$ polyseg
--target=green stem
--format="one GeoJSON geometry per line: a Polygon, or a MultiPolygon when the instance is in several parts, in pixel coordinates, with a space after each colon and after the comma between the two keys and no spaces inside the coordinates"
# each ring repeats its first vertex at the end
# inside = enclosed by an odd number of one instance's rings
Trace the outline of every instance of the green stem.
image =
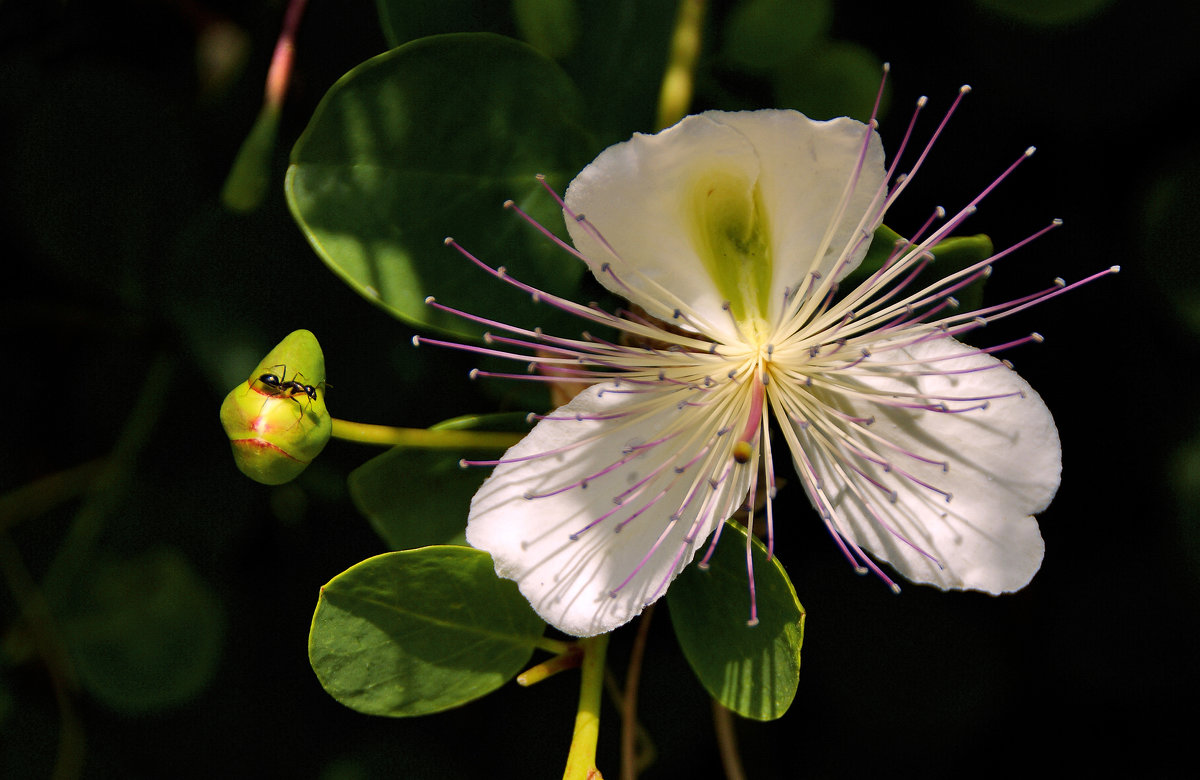
{"type": "Polygon", "coordinates": [[[694,85],[696,64],[701,46],[703,24],[705,12],[705,0],[681,0],[671,41],[667,66],[660,91],[657,116],[656,129],[660,130],[673,125],[685,116],[690,106],[694,85]]]}
{"type": "Polygon", "coordinates": [[[581,666],[584,656],[582,649],[577,645],[570,645],[566,652],[555,655],[551,658],[524,671],[515,678],[518,685],[525,687],[532,686],[566,670],[578,668],[581,666]]]}
{"type": "Polygon", "coordinates": [[[558,640],[543,636],[538,638],[534,643],[535,647],[546,651],[556,655],[562,655],[571,652],[575,643],[566,641],[558,640]]]}
{"type": "Polygon", "coordinates": [[[436,430],[413,428],[402,428],[353,422],[334,418],[333,423],[332,437],[365,444],[393,446],[404,446],[428,449],[469,449],[474,448],[505,449],[517,443],[524,435],[515,433],[451,430],[436,430]]]}
{"type": "Polygon", "coordinates": [[[580,696],[573,736],[563,780],[600,780],[600,773],[596,766],[596,749],[599,731],[601,697],[603,689],[605,656],[609,634],[579,640],[579,645],[584,652],[580,696]]]}

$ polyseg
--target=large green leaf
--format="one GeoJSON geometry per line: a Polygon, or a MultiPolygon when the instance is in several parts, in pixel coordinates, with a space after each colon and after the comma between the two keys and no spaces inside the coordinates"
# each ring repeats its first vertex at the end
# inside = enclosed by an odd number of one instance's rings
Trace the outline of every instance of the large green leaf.
{"type": "MultiPolygon", "coordinates": [[[[397,446],[363,464],[348,476],[350,496],[359,510],[392,550],[410,549],[433,544],[462,543],[471,498],[491,470],[483,468],[461,468],[460,459],[496,458],[502,450],[490,449],[446,451],[397,446]]],[[[525,413],[503,413],[491,415],[460,417],[431,427],[436,430],[528,431],[525,413]]]]}
{"type": "Polygon", "coordinates": [[[309,660],[324,689],[341,703],[362,713],[400,717],[424,715],[456,707],[491,692],[517,674],[530,658],[544,627],[513,582],[497,578],[489,554],[468,547],[442,546],[386,554],[370,558],[340,574],[322,588],[309,637],[309,660]]]}
{"type": "Polygon", "coordinates": [[[792,703],[798,686],[805,613],[778,557],[768,562],[764,546],[755,538],[752,543],[759,624],[748,627],[749,592],[745,556],[746,531],[731,521],[724,527],[722,537],[707,571],[693,565],[684,570],[668,592],[668,604],[673,625],[683,653],[707,692],[727,708],[747,718],[770,720],[781,717],[792,703]]]}
{"type": "Polygon", "coordinates": [[[428,294],[481,315],[526,326],[553,325],[558,312],[550,307],[535,307],[525,295],[492,278],[442,243],[449,234],[491,265],[504,264],[516,278],[558,294],[574,294],[585,267],[501,206],[509,198],[551,229],[563,232],[561,211],[533,177],[540,172],[560,191],[594,153],[581,122],[582,104],[574,85],[554,63],[525,44],[493,34],[465,33],[423,38],[378,56],[353,69],[330,89],[294,148],[286,182],[288,204],[309,241],[330,268],[364,297],[410,323],[465,335],[478,335],[479,328],[425,305],[428,294]]]}

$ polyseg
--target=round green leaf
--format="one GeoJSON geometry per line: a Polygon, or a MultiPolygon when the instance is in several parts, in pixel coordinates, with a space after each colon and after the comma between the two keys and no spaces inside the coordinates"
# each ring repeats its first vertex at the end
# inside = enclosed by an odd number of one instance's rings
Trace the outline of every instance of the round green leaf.
{"type": "Polygon", "coordinates": [[[749,595],[745,556],[746,531],[732,522],[725,525],[719,545],[706,571],[692,565],[683,571],[668,591],[669,610],[678,641],[687,660],[708,693],[727,708],[743,716],[764,721],[781,717],[792,703],[798,686],[805,613],[778,557],[768,562],[765,548],[757,539],[753,539],[753,555],[759,624],[748,626],[749,595]]]}
{"type": "MultiPolygon", "coordinates": [[[[465,544],[464,533],[471,499],[490,470],[483,468],[464,468],[459,465],[460,459],[490,459],[500,455],[495,449],[441,451],[397,446],[363,464],[349,475],[348,484],[351,497],[356,507],[367,519],[392,550],[411,549],[433,544],[465,544]]],[[[490,415],[473,415],[446,421],[431,427],[440,430],[528,431],[525,413],[502,413],[490,415]]]]}
{"type": "Polygon", "coordinates": [[[276,148],[280,111],[278,107],[267,105],[260,113],[253,127],[241,146],[221,191],[221,200],[225,207],[236,212],[252,212],[261,205],[268,189],[273,183],[270,170],[272,157],[276,148]]]}
{"type": "Polygon", "coordinates": [[[215,676],[223,645],[224,613],[218,598],[179,551],[166,547],[129,560],[105,562],[86,572],[69,614],[63,616],[63,629],[76,671],[83,685],[94,697],[115,710],[132,713],[150,712],[183,704],[200,693],[215,676]]]}
{"type": "Polygon", "coordinates": [[[368,559],[340,574],[322,588],[309,639],[309,659],[324,689],[341,703],[362,713],[400,717],[424,715],[455,707],[489,693],[517,674],[530,658],[544,627],[514,583],[497,577],[489,554],[472,548],[444,546],[384,554],[368,559]]]}
{"type": "Polygon", "coordinates": [[[556,294],[574,294],[585,267],[501,205],[509,198],[549,228],[564,233],[561,210],[533,177],[541,172],[558,191],[590,160],[592,150],[581,121],[582,104],[574,85],[553,62],[522,42],[490,34],[466,33],[423,38],[376,57],[353,69],[330,89],[294,148],[285,186],[291,211],[317,253],[334,272],[366,298],[407,322],[463,335],[478,335],[480,328],[426,305],[427,295],[484,316],[529,327],[557,322],[555,309],[535,306],[526,295],[486,274],[442,242],[448,234],[493,266],[504,264],[516,278],[556,294]]]}

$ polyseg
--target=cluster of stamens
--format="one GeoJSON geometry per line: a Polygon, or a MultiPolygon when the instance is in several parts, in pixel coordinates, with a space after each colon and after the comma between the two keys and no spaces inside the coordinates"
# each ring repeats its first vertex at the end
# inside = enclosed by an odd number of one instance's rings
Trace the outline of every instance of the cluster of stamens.
{"type": "MultiPolygon", "coordinates": [[[[1034,152],[1029,148],[978,196],[948,219],[940,206],[911,238],[898,241],[880,268],[852,290],[841,292],[837,282],[870,241],[885,212],[910,182],[968,89],[963,88],[906,175],[896,171],[926,98],[921,98],[883,185],[830,273],[812,272],[785,290],[772,322],[740,321],[725,307],[734,325],[717,324],[624,262],[598,229],[542,182],[564,213],[610,253],[609,262],[589,258],[616,289],[658,290],[658,309],[606,311],[595,303],[584,305],[538,289],[484,262],[449,237],[445,243],[488,274],[546,304],[620,335],[609,339],[588,331],[573,339],[490,320],[426,298],[427,305],[487,328],[483,346],[418,337],[412,340],[524,363],[525,374],[472,370],[472,377],[515,379],[567,386],[599,384],[598,394],[626,397],[611,413],[555,412],[530,416],[542,424],[604,423],[601,432],[562,447],[506,459],[462,461],[464,466],[492,466],[550,459],[604,438],[626,435],[630,442],[618,458],[593,472],[525,493],[529,501],[583,489],[650,452],[673,454],[656,459],[658,465],[612,496],[613,510],[597,514],[570,534],[572,541],[606,529],[614,533],[639,520],[676,488],[687,486],[643,564],[656,552],[676,523],[691,522],[675,557],[680,561],[703,532],[717,527],[701,565],[707,565],[726,518],[713,515],[721,486],[746,484],[742,504],[753,524],[756,495],[764,497],[767,550],[772,554],[776,480],[771,437],[783,434],[805,491],[846,558],[861,572],[872,571],[897,592],[899,586],[843,532],[829,481],[848,488],[876,522],[899,541],[940,566],[935,557],[889,522],[888,505],[898,502],[897,481],[917,488],[930,501],[950,503],[952,493],[914,473],[914,464],[950,470],[946,457],[900,446],[874,432],[875,417],[853,411],[863,407],[951,415],[979,412],[1020,392],[981,394],[920,391],[915,380],[934,375],[949,378],[1007,365],[993,360],[962,367],[961,358],[998,353],[1043,339],[1037,332],[984,349],[967,346],[935,358],[912,358],[909,351],[945,338],[958,338],[1120,269],[1116,266],[1071,284],[1057,278],[1048,287],[1000,304],[960,313],[956,293],[988,276],[996,262],[1061,224],[1058,219],[1018,243],[929,284],[921,277],[942,242],[976,210],[980,201],[1034,152]],[[897,381],[879,390],[880,376],[897,381]],[[698,407],[699,413],[668,414],[698,407]]],[[[509,200],[505,205],[548,239],[581,261],[588,259],[509,200]]],[[[614,597],[637,575],[640,564],[609,592],[614,597]]],[[[751,572],[751,623],[757,621],[751,572]]],[[[658,598],[671,573],[648,600],[658,598]]],[[[867,135],[877,126],[872,116],[867,135]]]]}

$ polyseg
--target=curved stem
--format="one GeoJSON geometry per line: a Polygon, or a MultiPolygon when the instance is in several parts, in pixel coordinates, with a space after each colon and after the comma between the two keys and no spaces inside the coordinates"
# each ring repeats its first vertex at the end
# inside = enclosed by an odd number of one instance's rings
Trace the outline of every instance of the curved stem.
{"type": "Polygon", "coordinates": [[[0,527],[0,572],[20,610],[34,647],[46,668],[59,711],[60,725],[56,763],[51,776],[52,780],[74,780],[82,776],[85,753],[86,739],[83,723],[76,709],[73,698],[77,690],[77,680],[66,648],[47,604],[7,532],[0,527]]]}
{"type": "Polygon", "coordinates": [[[691,102],[695,76],[695,69],[702,40],[702,31],[705,12],[705,0],[681,0],[671,41],[667,67],[660,91],[656,124],[659,130],[675,124],[687,113],[691,102]]]}
{"type": "Polygon", "coordinates": [[[732,712],[715,699],[712,702],[713,718],[719,752],[726,780],[746,780],[746,775],[738,749],[735,726],[732,712]]]}
{"type": "Polygon", "coordinates": [[[429,449],[468,449],[472,448],[505,449],[515,444],[522,438],[523,434],[485,431],[442,430],[395,427],[353,422],[334,418],[333,423],[332,437],[360,443],[390,446],[404,446],[429,449]]]}
{"type": "Polygon", "coordinates": [[[622,712],[621,737],[621,780],[636,780],[638,771],[636,744],[638,733],[637,710],[638,687],[650,623],[655,606],[651,604],[644,610],[640,619],[628,666],[623,699],[621,706],[622,712]]]}
{"type": "Polygon", "coordinates": [[[581,690],[574,731],[563,780],[601,780],[601,775],[596,766],[596,752],[599,730],[601,695],[603,690],[604,664],[609,635],[603,634],[598,636],[581,639],[579,645],[583,651],[581,690]]]}

